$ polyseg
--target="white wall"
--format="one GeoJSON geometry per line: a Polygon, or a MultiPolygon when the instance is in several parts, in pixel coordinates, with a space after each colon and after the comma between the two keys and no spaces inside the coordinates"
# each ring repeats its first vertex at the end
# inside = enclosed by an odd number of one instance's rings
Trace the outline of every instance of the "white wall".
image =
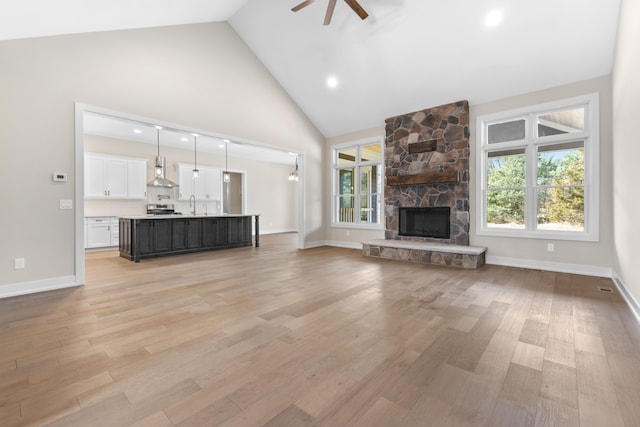
{"type": "Polygon", "coordinates": [[[17,292],[26,283],[41,281],[64,283],[74,279],[74,212],[58,209],[60,199],[73,199],[76,177],[74,169],[74,103],[77,102],[217,133],[277,146],[305,153],[306,242],[323,241],[322,176],[322,152],[325,140],[227,23],[203,24],[49,37],[0,42],[0,111],[3,121],[0,131],[0,156],[3,164],[0,175],[3,182],[2,199],[5,205],[0,223],[0,295],[8,288],[17,292]],[[52,183],[53,171],[69,173],[69,183],[52,183]],[[26,258],[26,270],[14,270],[13,262],[16,257],[26,258]]]}
{"type": "Polygon", "coordinates": [[[488,246],[487,263],[493,263],[607,276],[611,275],[613,239],[612,234],[612,167],[611,80],[610,75],[599,78],[575,83],[488,103],[470,106],[471,145],[470,183],[471,233],[470,237],[471,245],[488,246]],[[476,147],[479,143],[475,134],[477,116],[598,92],[599,94],[600,109],[600,241],[594,242],[478,236],[476,230],[475,216],[476,212],[476,194],[480,187],[475,163],[476,147]],[[555,243],[555,252],[547,252],[547,243],[555,243]]]}
{"type": "MultiPolygon", "coordinates": [[[[260,230],[261,234],[297,231],[298,197],[297,185],[287,180],[293,166],[229,157],[229,170],[244,173],[246,181],[246,213],[256,213],[261,215],[260,230]]],[[[152,145],[85,134],[85,151],[147,159],[147,182],[153,178],[156,147],[152,145]]],[[[146,203],[158,203],[157,199],[133,201],[117,200],[87,199],[85,203],[85,216],[146,215],[146,203]]],[[[177,178],[175,164],[180,163],[193,164],[193,151],[162,146],[161,154],[167,159],[166,177],[176,182],[177,178]]],[[[224,151],[218,155],[202,152],[198,153],[198,166],[211,166],[224,169],[225,165],[224,151]]],[[[180,201],[175,199],[161,202],[174,203],[178,212],[189,213],[189,201],[180,201]]],[[[220,213],[221,207],[212,202],[207,202],[207,213],[220,213]]],[[[197,212],[204,212],[203,202],[197,202],[197,212]]],[[[163,190],[168,195],[176,192],[169,190],[163,190]]]]}
{"type": "Polygon", "coordinates": [[[640,155],[640,145],[638,141],[638,131],[640,96],[640,57],[637,44],[640,39],[640,3],[636,0],[622,0],[613,75],[613,163],[615,167],[613,171],[614,232],[615,238],[614,263],[614,271],[636,303],[636,310],[638,310],[637,302],[640,301],[640,269],[637,263],[640,259],[640,195],[638,175],[640,155]]]}
{"type": "MultiPolygon", "coordinates": [[[[471,150],[470,167],[470,200],[471,216],[470,239],[472,245],[488,246],[488,262],[527,267],[552,269],[607,276],[611,274],[612,260],[611,254],[613,245],[612,230],[612,197],[611,78],[606,76],[599,78],[571,84],[483,104],[470,104],[470,146],[471,150]],[[477,116],[576,96],[596,92],[600,93],[600,129],[601,157],[600,168],[600,242],[582,242],[562,240],[550,240],[478,236],[476,232],[475,215],[476,192],[479,188],[475,160],[477,140],[475,134],[477,116]],[[555,252],[547,252],[547,243],[555,243],[555,252]]],[[[329,194],[325,200],[326,229],[327,241],[333,244],[345,246],[354,246],[364,240],[375,238],[384,238],[384,231],[337,228],[332,228],[330,222],[331,202],[329,194]]],[[[381,126],[363,131],[328,139],[325,148],[328,169],[330,161],[330,145],[377,136],[384,136],[384,123],[381,126]]],[[[330,189],[331,177],[328,171],[325,180],[325,186],[330,189]]]]}

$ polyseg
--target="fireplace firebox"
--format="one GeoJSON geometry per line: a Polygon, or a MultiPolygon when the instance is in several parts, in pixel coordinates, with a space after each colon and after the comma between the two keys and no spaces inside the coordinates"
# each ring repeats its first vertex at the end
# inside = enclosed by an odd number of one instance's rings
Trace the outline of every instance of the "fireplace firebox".
{"type": "Polygon", "coordinates": [[[404,236],[410,236],[446,239],[450,239],[450,207],[399,207],[399,235],[404,236]]]}

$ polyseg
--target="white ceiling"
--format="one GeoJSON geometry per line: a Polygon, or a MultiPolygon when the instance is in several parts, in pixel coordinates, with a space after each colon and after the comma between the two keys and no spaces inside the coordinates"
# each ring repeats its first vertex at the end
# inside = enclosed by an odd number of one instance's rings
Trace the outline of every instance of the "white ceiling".
{"type": "Polygon", "coordinates": [[[362,22],[342,0],[337,4],[331,26],[322,26],[327,0],[319,0],[295,14],[289,10],[301,0],[3,0],[0,4],[0,40],[47,35],[227,20],[324,135],[333,136],[382,125],[387,117],[463,99],[476,104],[611,73],[620,0],[538,0],[534,1],[482,0],[358,0],[371,16],[362,22]],[[489,28],[484,25],[485,14],[496,9],[502,10],[505,19],[497,27],[489,28]],[[339,86],[331,91],[324,83],[330,74],[338,78],[339,86]]]}
{"type": "Polygon", "coordinates": [[[228,20],[248,0],[1,0],[0,5],[0,40],[90,32],[152,27],[228,20]]]}
{"type": "Polygon", "coordinates": [[[295,14],[289,10],[301,0],[251,0],[231,18],[230,23],[302,109],[326,137],[383,125],[385,118],[464,99],[476,104],[608,74],[612,68],[619,4],[619,0],[446,0],[358,0],[371,16],[363,22],[342,0],[337,3],[332,23],[327,27],[321,26],[328,0],[319,0],[295,14]],[[496,9],[502,10],[504,18],[501,24],[493,28],[486,27],[484,21],[487,14],[496,9]],[[324,84],[329,75],[335,75],[341,84],[331,91],[324,84]]]}
{"type": "MultiPolygon", "coordinates": [[[[159,139],[161,156],[163,147],[171,147],[190,151],[194,151],[194,135],[189,130],[164,128],[159,131],[151,124],[139,122],[92,113],[85,113],[83,122],[84,132],[88,134],[153,145],[148,151],[155,156],[159,139]]],[[[197,133],[197,153],[205,152],[225,158],[225,148],[228,149],[228,157],[246,159],[294,166],[295,160],[295,153],[290,153],[285,151],[236,140],[231,140],[216,136],[197,133]]]]}

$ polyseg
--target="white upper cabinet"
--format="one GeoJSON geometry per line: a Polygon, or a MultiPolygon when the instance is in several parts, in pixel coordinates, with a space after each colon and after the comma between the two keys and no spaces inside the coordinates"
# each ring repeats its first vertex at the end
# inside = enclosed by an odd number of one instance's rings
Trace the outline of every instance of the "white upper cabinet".
{"type": "Polygon", "coordinates": [[[198,166],[199,171],[199,175],[197,179],[193,179],[193,164],[177,164],[177,173],[179,181],[179,200],[189,200],[192,194],[197,201],[217,201],[221,200],[221,169],[207,166],[198,166]]]}
{"type": "Polygon", "coordinates": [[[146,198],[146,160],[142,159],[136,159],[92,153],[85,153],[85,198],[137,198],[142,199],[146,198]]]}
{"type": "Polygon", "coordinates": [[[197,180],[196,189],[196,198],[202,200],[215,200],[217,201],[221,199],[221,169],[210,167],[202,167],[200,171],[200,175],[197,180]]]}
{"type": "Polygon", "coordinates": [[[194,166],[183,164],[177,164],[177,172],[179,188],[178,189],[179,196],[179,200],[189,200],[190,196],[195,193],[194,180],[192,176],[193,174],[192,170],[194,166]]]}
{"type": "Polygon", "coordinates": [[[107,186],[105,189],[107,192],[106,196],[117,198],[125,198],[128,196],[127,191],[127,184],[128,180],[127,173],[127,160],[123,159],[106,159],[105,163],[106,167],[106,176],[105,181],[107,182],[107,186]]]}
{"type": "Polygon", "coordinates": [[[139,160],[129,159],[127,162],[127,195],[131,198],[147,198],[147,164],[146,160],[139,160]]]}

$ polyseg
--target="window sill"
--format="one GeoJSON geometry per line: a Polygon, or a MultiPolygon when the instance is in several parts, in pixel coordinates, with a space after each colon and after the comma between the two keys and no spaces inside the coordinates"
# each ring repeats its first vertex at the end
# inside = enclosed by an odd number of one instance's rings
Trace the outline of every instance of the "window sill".
{"type": "Polygon", "coordinates": [[[482,236],[495,237],[518,238],[543,239],[552,240],[561,240],[576,241],[595,242],[599,242],[599,236],[597,232],[587,233],[589,232],[571,232],[549,231],[533,231],[510,229],[498,229],[484,228],[486,229],[477,230],[475,235],[482,236]]]}

